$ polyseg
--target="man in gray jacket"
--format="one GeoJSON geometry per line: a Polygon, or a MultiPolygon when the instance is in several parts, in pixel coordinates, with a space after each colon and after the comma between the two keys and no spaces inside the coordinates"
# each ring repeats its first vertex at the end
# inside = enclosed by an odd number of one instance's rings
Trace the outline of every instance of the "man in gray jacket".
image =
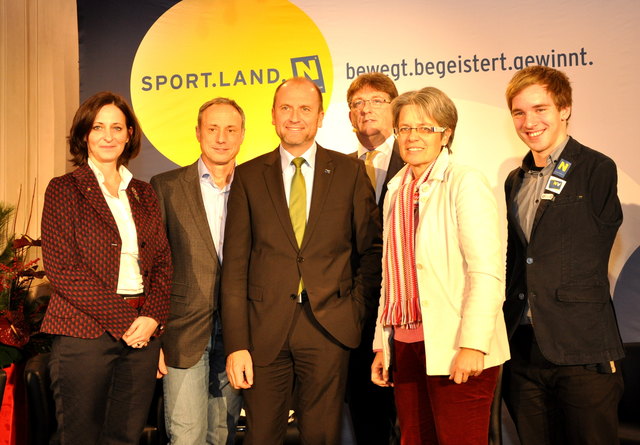
{"type": "Polygon", "coordinates": [[[191,165],[154,176],[150,181],[158,196],[172,252],[174,270],[169,321],[162,339],[162,347],[168,372],[164,377],[165,411],[167,430],[172,444],[233,444],[234,434],[242,403],[240,391],[232,388],[227,378],[218,305],[227,199],[233,177],[236,156],[244,137],[245,121],[244,112],[234,100],[217,98],[203,104],[199,110],[196,134],[202,153],[199,159],[191,165]]]}

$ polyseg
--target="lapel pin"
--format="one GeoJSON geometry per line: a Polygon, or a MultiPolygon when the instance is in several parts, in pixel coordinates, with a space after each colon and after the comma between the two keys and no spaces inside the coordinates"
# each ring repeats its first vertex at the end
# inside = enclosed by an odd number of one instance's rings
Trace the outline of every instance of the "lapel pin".
{"type": "Polygon", "coordinates": [[[331,172],[331,170],[329,169],[324,169],[324,173],[326,174],[330,174],[331,172]]]}
{"type": "Polygon", "coordinates": [[[140,202],[137,191],[135,188],[133,188],[131,189],[134,197],[138,203],[140,202]]]}

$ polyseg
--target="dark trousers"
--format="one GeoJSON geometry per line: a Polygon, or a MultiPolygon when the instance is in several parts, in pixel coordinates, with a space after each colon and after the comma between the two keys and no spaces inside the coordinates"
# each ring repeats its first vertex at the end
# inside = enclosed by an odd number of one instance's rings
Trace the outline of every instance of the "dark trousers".
{"type": "Polygon", "coordinates": [[[490,411],[500,366],[485,369],[478,377],[470,377],[466,383],[456,384],[446,376],[427,376],[426,371],[424,342],[406,343],[394,341],[393,380],[402,445],[486,445],[488,442],[490,411]]]}
{"type": "Polygon", "coordinates": [[[376,385],[371,381],[371,366],[374,356],[372,347],[375,325],[375,314],[364,327],[360,346],[350,353],[347,389],[347,402],[349,407],[357,445],[387,445],[400,443],[395,430],[396,416],[393,392],[392,388],[383,388],[376,385]]]}
{"type": "Polygon", "coordinates": [[[244,445],[269,445],[282,444],[285,436],[289,409],[293,408],[296,412],[300,433],[301,443],[307,445],[335,445],[340,444],[342,417],[349,351],[330,336],[317,322],[311,312],[308,302],[298,305],[287,340],[275,360],[267,366],[254,366],[254,383],[252,388],[243,391],[243,395],[247,414],[247,433],[244,445]]]}
{"type": "Polygon", "coordinates": [[[511,340],[511,360],[505,364],[503,378],[503,397],[517,429],[522,445],[614,445],[619,443],[617,431],[618,427],[617,412],[618,404],[623,392],[623,380],[620,372],[610,373],[599,372],[596,366],[560,366],[547,361],[541,353],[531,326],[520,326],[511,340]]]}
{"type": "Polygon", "coordinates": [[[56,407],[56,416],[58,427],[53,443],[85,445],[89,444],[112,445],[137,445],[146,421],[155,386],[155,379],[161,342],[153,338],[147,347],[140,349],[131,348],[106,333],[95,339],[88,339],[60,336],[54,337],[50,365],[51,384],[56,407]]]}

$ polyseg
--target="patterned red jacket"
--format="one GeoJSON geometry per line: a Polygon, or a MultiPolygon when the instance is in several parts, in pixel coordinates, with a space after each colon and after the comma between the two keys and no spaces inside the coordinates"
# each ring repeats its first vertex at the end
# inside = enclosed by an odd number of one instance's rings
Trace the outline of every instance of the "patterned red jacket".
{"type": "MultiPolygon", "coordinates": [[[[85,338],[96,338],[106,332],[119,340],[139,314],[116,293],[120,260],[121,242],[117,226],[95,176],[89,165],[83,165],[73,172],[51,180],[46,190],[42,222],[42,246],[44,267],[53,287],[53,293],[42,326],[42,332],[85,338]]],[[[126,190],[137,231],[140,269],[143,276],[146,301],[139,315],[153,317],[161,326],[167,321],[172,271],[170,250],[155,193],[148,183],[133,179],[126,190]]]]}

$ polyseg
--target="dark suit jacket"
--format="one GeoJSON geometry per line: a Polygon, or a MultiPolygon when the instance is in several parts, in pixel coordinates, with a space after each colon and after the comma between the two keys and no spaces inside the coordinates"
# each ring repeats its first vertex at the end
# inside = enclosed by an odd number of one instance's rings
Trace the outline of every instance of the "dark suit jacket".
{"type": "Polygon", "coordinates": [[[174,270],[171,294],[170,315],[162,341],[166,364],[172,367],[188,368],[196,364],[204,352],[214,328],[214,314],[216,309],[220,280],[220,264],[211,234],[203,201],[198,173],[198,161],[192,165],[157,175],[150,180],[157,193],[172,253],[174,270]]]}
{"type": "MultiPolygon", "coordinates": [[[[384,199],[386,195],[387,189],[387,184],[391,178],[393,178],[397,173],[405,164],[401,157],[399,152],[399,148],[397,140],[394,143],[389,161],[389,163],[383,184],[381,194],[378,200],[378,204],[380,216],[382,218],[384,199]]],[[[358,153],[357,151],[350,154],[353,157],[358,158],[358,153]]]]}
{"type": "MultiPolygon", "coordinates": [[[[138,315],[137,311],[116,294],[120,259],[121,241],[118,228],[94,174],[88,165],[83,165],[71,173],[52,179],[46,190],[42,222],[42,248],[44,267],[53,286],[51,298],[42,326],[42,332],[85,338],[96,338],[106,332],[118,339],[123,335],[138,315]]],[[[140,269],[143,276],[144,290],[147,299],[140,311],[140,315],[152,317],[162,325],[166,322],[169,305],[169,289],[172,270],[170,253],[155,193],[148,183],[133,179],[126,190],[137,231],[140,269]]]]}
{"type": "Polygon", "coordinates": [[[254,364],[261,366],[271,363],[284,344],[296,306],[295,295],[302,275],[313,315],[326,331],[344,346],[352,348],[358,346],[366,306],[375,306],[380,284],[381,243],[378,211],[373,192],[362,163],[347,156],[318,146],[309,216],[301,248],[298,247],[290,219],[285,195],[279,150],[268,153],[237,167],[229,199],[225,238],[221,301],[226,354],[243,349],[250,349],[254,364]]]}
{"type": "Polygon", "coordinates": [[[505,184],[508,214],[507,290],[504,309],[508,331],[511,337],[520,322],[527,299],[530,305],[536,339],[544,356],[551,362],[561,365],[594,364],[619,359],[624,355],[611,299],[608,277],[608,262],[615,235],[622,221],[622,212],[617,193],[617,175],[615,163],[608,157],[581,144],[570,138],[559,159],[572,163],[564,178],[566,182],[563,190],[553,200],[541,199],[535,216],[529,244],[522,231],[516,213],[515,198],[522,182],[525,170],[533,163],[531,152],[524,158],[523,165],[510,173],[505,184]]]}

